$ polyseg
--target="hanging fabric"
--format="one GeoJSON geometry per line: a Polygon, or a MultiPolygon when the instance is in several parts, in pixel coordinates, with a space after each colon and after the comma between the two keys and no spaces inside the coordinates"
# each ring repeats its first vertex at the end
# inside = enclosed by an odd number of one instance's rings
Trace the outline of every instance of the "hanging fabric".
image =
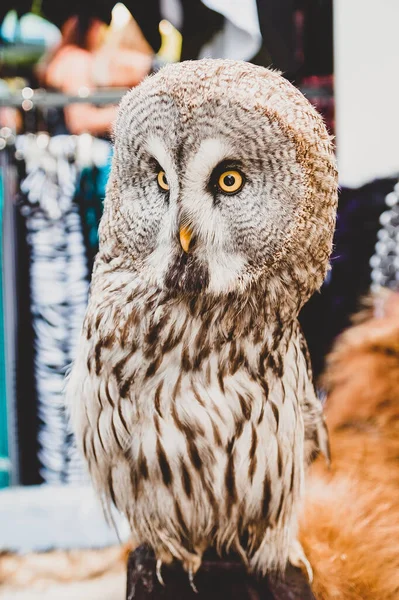
{"type": "Polygon", "coordinates": [[[388,287],[392,289],[399,289],[399,183],[396,183],[393,190],[386,196],[385,201],[387,208],[380,216],[381,229],[377,233],[378,240],[375,247],[375,254],[370,258],[371,274],[371,291],[377,291],[381,287],[388,287]]]}
{"type": "Polygon", "coordinates": [[[351,316],[359,310],[361,300],[369,293],[371,281],[370,259],[374,252],[377,233],[380,227],[379,220],[386,207],[385,199],[392,190],[397,180],[389,178],[376,180],[359,188],[341,188],[340,193],[336,227],[330,271],[320,293],[316,293],[302,309],[300,319],[309,347],[316,377],[323,372],[325,358],[336,336],[351,324],[351,316]]]}
{"type": "Polygon", "coordinates": [[[100,144],[102,157],[109,157],[109,146],[107,142],[93,139],[89,136],[70,136],[62,135],[50,137],[45,134],[29,135],[17,137],[17,154],[25,160],[26,175],[20,186],[22,196],[20,209],[26,223],[28,243],[30,250],[30,275],[31,309],[34,333],[34,364],[38,411],[40,422],[38,434],[40,470],[41,476],[46,483],[78,483],[88,480],[85,468],[74,443],[69,427],[63,392],[66,372],[74,357],[87,303],[89,275],[85,245],[78,205],[74,199],[82,166],[87,167],[100,144]]]}
{"type": "Polygon", "coordinates": [[[87,254],[89,271],[91,272],[93,267],[94,258],[98,250],[98,228],[103,210],[103,202],[105,195],[105,190],[110,168],[110,160],[104,161],[93,164],[82,169],[79,179],[75,200],[79,207],[80,214],[87,254]]]}

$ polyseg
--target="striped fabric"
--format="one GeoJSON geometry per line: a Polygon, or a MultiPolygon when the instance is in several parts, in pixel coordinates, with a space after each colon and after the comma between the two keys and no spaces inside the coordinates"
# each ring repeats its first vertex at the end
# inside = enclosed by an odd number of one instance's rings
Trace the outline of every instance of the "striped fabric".
{"type": "Polygon", "coordinates": [[[96,156],[96,160],[107,162],[109,155],[109,146],[106,142],[83,136],[60,135],[45,139],[42,134],[30,135],[17,137],[17,153],[25,159],[26,175],[20,186],[23,197],[21,209],[26,224],[30,254],[30,276],[31,306],[34,334],[34,365],[39,418],[41,424],[38,431],[40,474],[46,484],[83,483],[87,481],[86,469],[77,451],[70,431],[63,393],[66,372],[75,355],[75,348],[82,324],[87,302],[89,279],[86,250],[78,204],[74,201],[82,163],[84,167],[96,156]]]}

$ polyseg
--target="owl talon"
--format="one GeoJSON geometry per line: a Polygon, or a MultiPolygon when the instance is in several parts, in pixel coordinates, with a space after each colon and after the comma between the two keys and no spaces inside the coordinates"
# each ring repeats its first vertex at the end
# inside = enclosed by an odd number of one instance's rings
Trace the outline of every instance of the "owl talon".
{"type": "Polygon", "coordinates": [[[191,566],[188,570],[188,576],[190,585],[194,593],[198,593],[198,590],[195,585],[194,580],[194,574],[193,569],[191,566]]]}
{"type": "Polygon", "coordinates": [[[312,584],[313,580],[313,570],[311,565],[305,554],[305,553],[299,541],[295,541],[292,547],[290,552],[289,559],[292,565],[298,568],[305,568],[309,583],[312,584]]]}
{"type": "Polygon", "coordinates": [[[161,559],[158,559],[156,563],[156,574],[158,581],[161,585],[165,587],[165,584],[163,579],[161,570],[162,568],[162,564],[163,564],[161,559]]]}

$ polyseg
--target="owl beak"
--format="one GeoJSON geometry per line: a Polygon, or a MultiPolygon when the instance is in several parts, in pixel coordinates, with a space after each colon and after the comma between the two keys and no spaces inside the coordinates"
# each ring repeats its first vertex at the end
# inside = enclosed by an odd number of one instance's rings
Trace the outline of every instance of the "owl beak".
{"type": "Polygon", "coordinates": [[[191,229],[187,226],[181,226],[179,231],[180,243],[184,251],[184,252],[188,253],[189,251],[190,244],[192,239],[192,233],[191,229]]]}

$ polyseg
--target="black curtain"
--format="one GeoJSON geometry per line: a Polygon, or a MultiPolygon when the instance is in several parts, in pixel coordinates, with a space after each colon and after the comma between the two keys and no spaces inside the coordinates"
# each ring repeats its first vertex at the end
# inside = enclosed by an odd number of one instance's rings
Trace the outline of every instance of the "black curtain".
{"type": "Polygon", "coordinates": [[[386,209],[385,199],[388,193],[392,191],[397,179],[380,179],[356,189],[344,188],[340,192],[337,222],[332,260],[332,269],[320,293],[316,293],[302,310],[300,320],[310,349],[315,377],[320,375],[324,367],[326,355],[337,335],[350,325],[352,315],[360,308],[362,299],[369,291],[371,280],[371,268],[369,262],[373,254],[377,240],[377,233],[380,228],[379,217],[386,209]]]}

